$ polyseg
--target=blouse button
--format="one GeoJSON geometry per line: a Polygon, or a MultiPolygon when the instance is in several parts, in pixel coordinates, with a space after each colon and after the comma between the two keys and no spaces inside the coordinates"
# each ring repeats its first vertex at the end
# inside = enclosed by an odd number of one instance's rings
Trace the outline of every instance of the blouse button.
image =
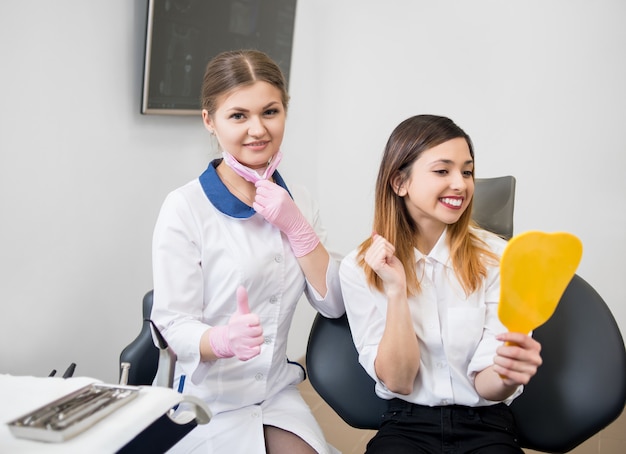
{"type": "Polygon", "coordinates": [[[265,337],[264,339],[264,343],[267,344],[271,344],[272,342],[272,338],[270,337],[265,337]]]}
{"type": "Polygon", "coordinates": [[[274,295],[270,297],[269,301],[271,304],[275,304],[278,300],[277,296],[275,295],[274,295]]]}
{"type": "Polygon", "coordinates": [[[282,259],[282,255],[278,254],[274,257],[275,262],[280,263],[281,263],[283,258],[282,259]]]}
{"type": "Polygon", "coordinates": [[[264,376],[262,373],[257,373],[255,376],[255,380],[259,381],[263,380],[264,376]]]}

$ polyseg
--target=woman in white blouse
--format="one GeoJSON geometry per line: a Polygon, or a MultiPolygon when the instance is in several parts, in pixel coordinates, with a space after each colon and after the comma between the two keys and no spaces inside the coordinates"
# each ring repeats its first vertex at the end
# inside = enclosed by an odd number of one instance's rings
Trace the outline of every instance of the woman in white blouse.
{"type": "Polygon", "coordinates": [[[376,185],[374,220],[374,234],[341,262],[340,275],[346,310],[361,364],[375,381],[377,395],[389,401],[389,411],[383,415],[381,428],[368,445],[367,453],[522,453],[515,440],[515,424],[507,405],[517,396],[541,364],[540,345],[526,333],[508,333],[496,316],[499,297],[499,259],[506,242],[471,223],[472,198],[474,191],[474,153],[470,137],[448,118],[431,115],[418,115],[402,122],[392,133],[384,151],[376,185]]]}
{"type": "Polygon", "coordinates": [[[214,160],[200,177],[170,193],[163,204],[154,230],[153,250],[154,305],[152,317],[177,355],[177,381],[179,389],[204,399],[214,415],[210,423],[196,428],[173,448],[172,452],[216,453],[331,453],[320,428],[296,387],[305,378],[302,367],[286,358],[286,341],[296,305],[303,293],[316,309],[327,317],[340,317],[344,312],[338,276],[338,265],[323,246],[324,230],[320,223],[317,206],[303,189],[288,187],[276,169],[281,157],[280,147],[283,137],[288,100],[285,80],[278,66],[264,53],[251,50],[221,53],[207,64],[202,89],[202,116],[205,127],[216,138],[223,158],[214,160]]]}

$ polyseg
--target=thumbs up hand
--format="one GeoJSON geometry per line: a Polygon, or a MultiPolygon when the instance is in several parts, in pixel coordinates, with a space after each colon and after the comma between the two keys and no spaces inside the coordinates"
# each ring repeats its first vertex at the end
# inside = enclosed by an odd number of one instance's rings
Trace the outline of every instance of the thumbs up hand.
{"type": "Polygon", "coordinates": [[[209,333],[209,339],[214,354],[219,358],[229,358],[235,356],[242,361],[246,361],[260,354],[261,345],[264,341],[263,332],[258,315],[250,313],[248,302],[248,295],[246,289],[241,286],[237,289],[237,311],[230,317],[228,325],[212,327],[209,333]]]}

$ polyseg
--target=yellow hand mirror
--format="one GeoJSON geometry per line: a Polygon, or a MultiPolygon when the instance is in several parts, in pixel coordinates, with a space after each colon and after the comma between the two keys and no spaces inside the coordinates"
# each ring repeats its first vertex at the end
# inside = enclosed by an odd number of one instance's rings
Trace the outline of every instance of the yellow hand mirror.
{"type": "Polygon", "coordinates": [[[498,313],[500,320],[510,332],[518,332],[526,334],[543,324],[551,317],[567,286],[574,275],[582,256],[582,243],[576,236],[565,232],[548,233],[537,231],[528,231],[515,236],[509,240],[501,258],[500,267],[501,286],[498,313]]]}

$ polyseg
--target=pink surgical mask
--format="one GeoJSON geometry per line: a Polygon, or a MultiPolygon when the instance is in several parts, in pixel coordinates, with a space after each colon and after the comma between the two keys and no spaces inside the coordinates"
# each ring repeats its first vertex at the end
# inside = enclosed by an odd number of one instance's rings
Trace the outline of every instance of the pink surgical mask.
{"type": "Polygon", "coordinates": [[[279,150],[270,160],[268,165],[265,169],[262,174],[255,170],[243,165],[233,157],[230,153],[223,151],[222,154],[224,161],[233,171],[246,180],[252,183],[255,183],[260,180],[265,180],[271,177],[280,162],[282,158],[282,154],[279,150]]]}

